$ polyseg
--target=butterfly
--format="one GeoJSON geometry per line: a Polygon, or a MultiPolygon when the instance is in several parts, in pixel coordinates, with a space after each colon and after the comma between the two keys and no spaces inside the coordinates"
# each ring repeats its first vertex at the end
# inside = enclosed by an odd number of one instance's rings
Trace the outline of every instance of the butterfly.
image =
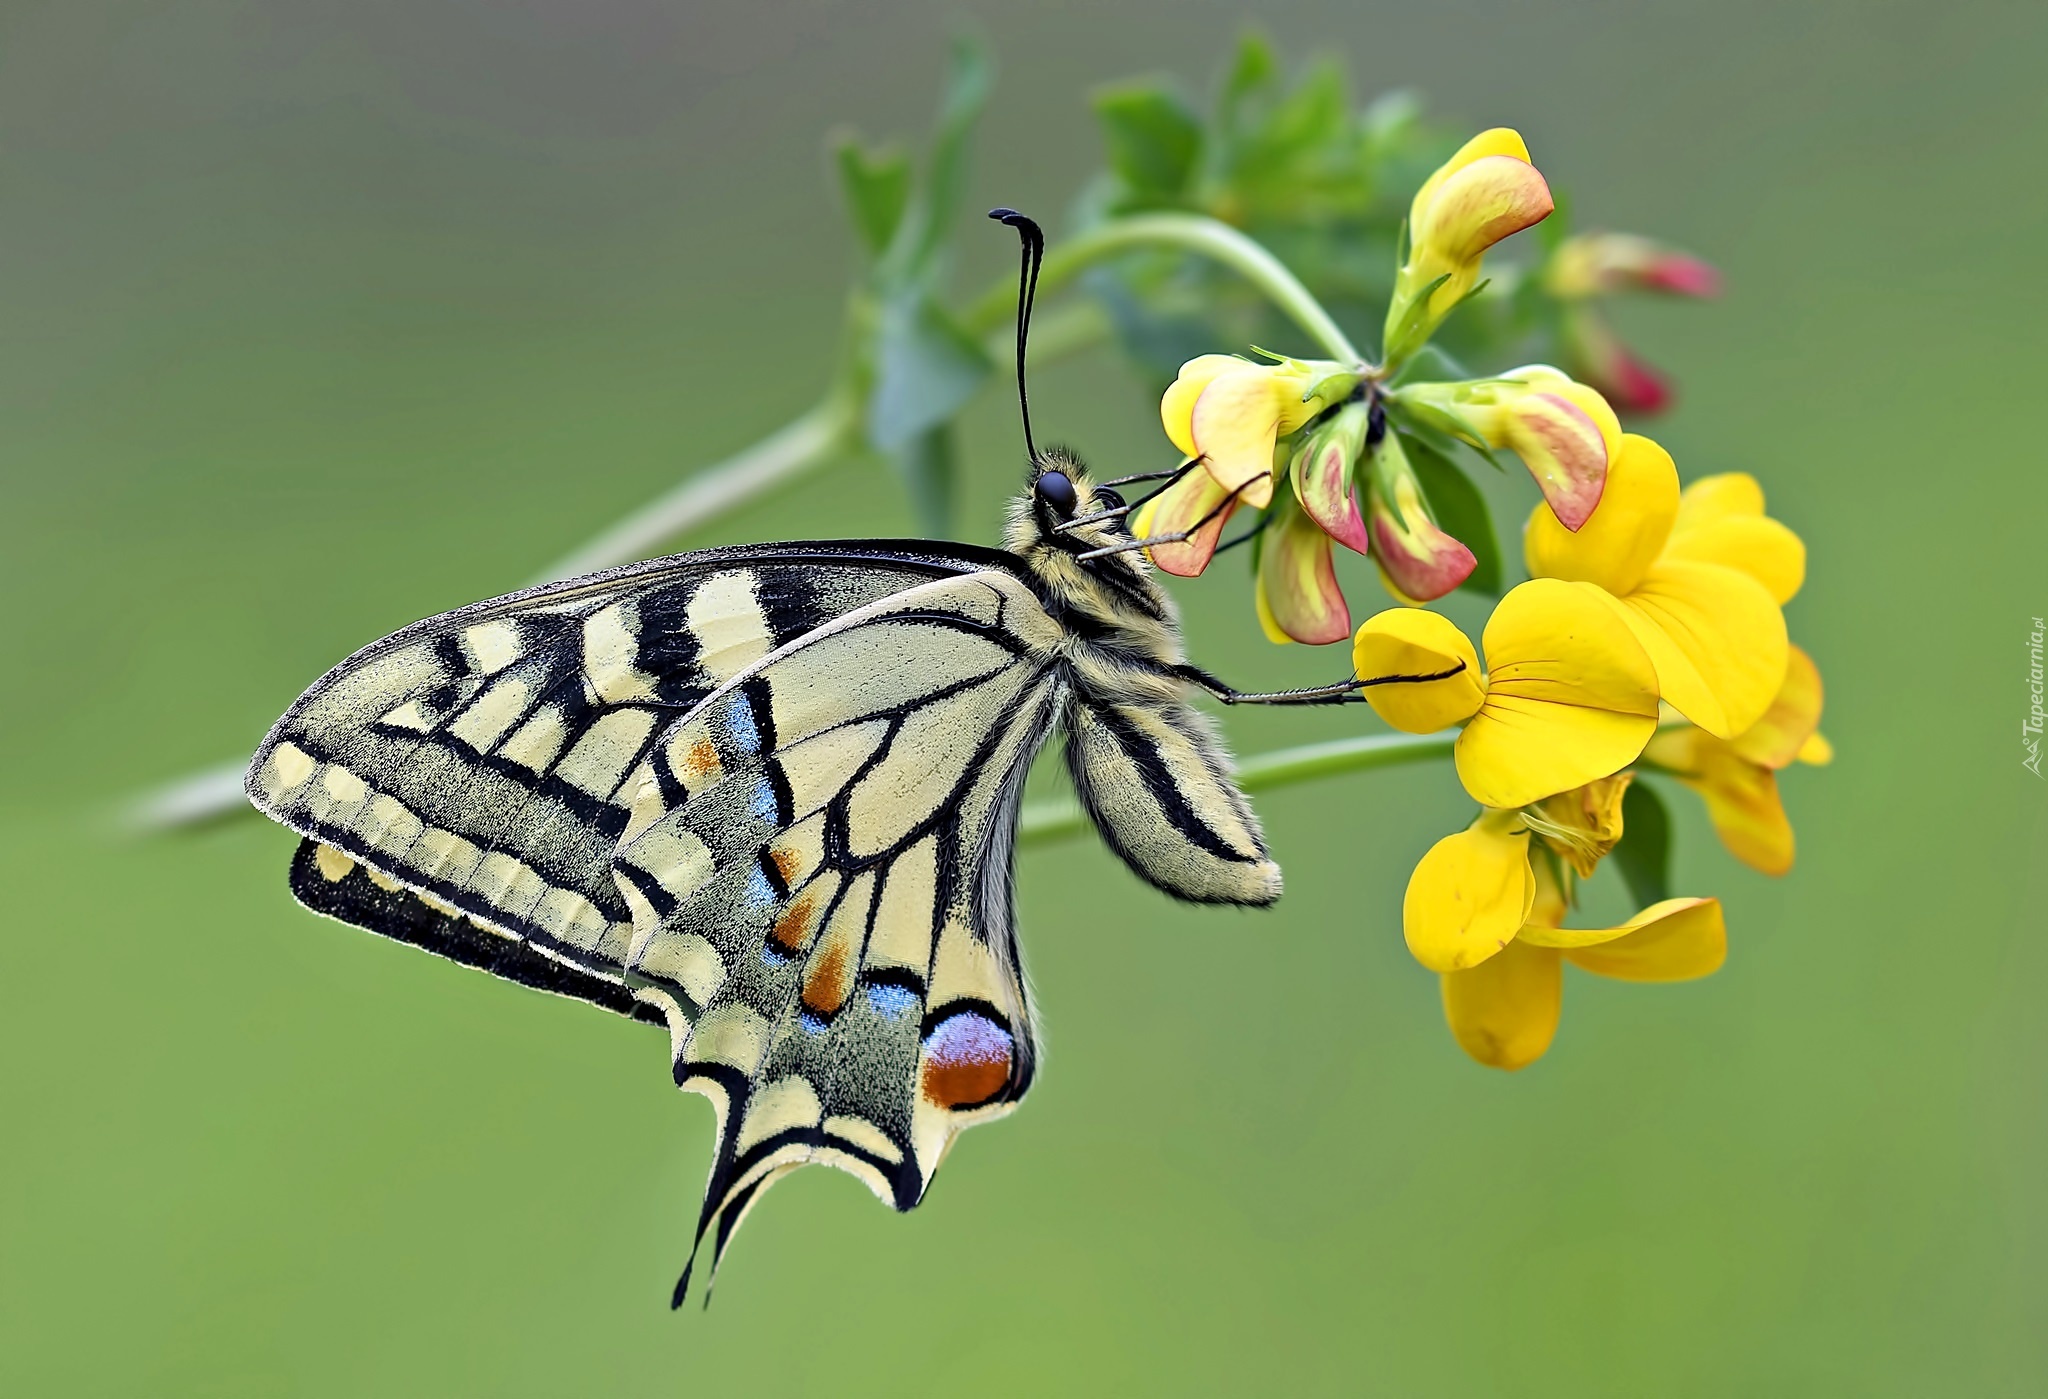
{"type": "MultiPolygon", "coordinates": [[[[1281,877],[1212,722],[1189,702],[1203,692],[1227,702],[1318,703],[1348,699],[1357,684],[1248,696],[1187,663],[1168,597],[1124,521],[1133,507],[1068,454],[1033,446],[1024,406],[1029,487],[1012,506],[1002,549],[908,539],[782,543],[691,552],[533,588],[426,619],[357,652],[318,681],[280,719],[252,758],[245,785],[256,807],[303,837],[289,871],[292,894],[308,908],[505,978],[666,1028],[675,1083],[715,1105],[717,1141],[690,1262],[709,1238],[713,1274],[735,1228],[768,1185],[807,1163],[848,1170],[900,1211],[918,1204],[958,1133],[1013,1111],[1032,1085],[1039,1054],[1013,920],[1013,849],[1026,771],[1049,736],[1060,733],[1076,792],[1109,847],[1143,880],[1185,901],[1263,906],[1280,896],[1281,877]]],[[[1018,330],[1019,387],[1042,236],[1024,216],[998,210],[1024,237],[1018,330]]]]}

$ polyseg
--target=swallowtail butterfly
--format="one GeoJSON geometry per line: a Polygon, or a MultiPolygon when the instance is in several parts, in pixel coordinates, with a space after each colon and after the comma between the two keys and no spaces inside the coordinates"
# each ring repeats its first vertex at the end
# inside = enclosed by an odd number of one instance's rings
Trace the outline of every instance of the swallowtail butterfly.
{"type": "MultiPolygon", "coordinates": [[[[910,539],[785,543],[687,553],[529,589],[421,621],[352,655],[295,702],[254,754],[245,785],[257,808],[301,835],[289,887],[306,907],[508,979],[667,1028],[675,1083],[714,1102],[718,1142],[696,1234],[717,1260],[749,1206],[779,1177],[812,1162],[850,1171],[900,1211],[918,1204],[957,1133],[1013,1111],[1035,1078],[1035,1033],[1012,920],[1012,852],[1025,775],[1042,744],[1058,731],[1078,795],[1107,843],[1140,877],[1179,899],[1260,906],[1278,898],[1282,880],[1212,725],[1188,700],[1331,703],[1354,687],[1243,696],[1185,661],[1172,607],[1124,522],[1129,506],[1064,453],[1031,450],[1030,488],[1012,507],[1004,550],[910,539]]],[[[1029,220],[998,210],[1026,237],[1018,373],[1041,242],[1029,220]]]]}

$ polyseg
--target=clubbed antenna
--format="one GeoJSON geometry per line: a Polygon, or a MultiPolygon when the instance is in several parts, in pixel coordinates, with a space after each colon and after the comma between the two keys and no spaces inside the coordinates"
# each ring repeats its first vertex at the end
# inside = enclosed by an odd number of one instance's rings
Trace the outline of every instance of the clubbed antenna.
{"type": "Polygon", "coordinates": [[[1016,369],[1019,405],[1027,451],[1034,462],[1037,457],[1029,413],[1026,383],[1026,355],[1029,327],[1045,242],[1042,230],[1034,220],[1012,209],[1000,207],[990,211],[989,216],[1018,231],[1022,247],[1017,324],[1016,369]]]}

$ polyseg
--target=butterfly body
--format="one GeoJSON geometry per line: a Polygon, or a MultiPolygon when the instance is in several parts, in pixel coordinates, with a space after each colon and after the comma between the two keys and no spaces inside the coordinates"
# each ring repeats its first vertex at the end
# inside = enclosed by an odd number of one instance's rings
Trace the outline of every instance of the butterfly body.
{"type": "Polygon", "coordinates": [[[429,619],[359,652],[320,680],[283,717],[253,758],[246,786],[255,805],[305,838],[291,870],[294,895],[317,911],[513,980],[667,1026],[676,1083],[714,1102],[719,1140],[697,1232],[719,1252],[762,1188],[807,1162],[848,1169],[899,1210],[917,1204],[958,1131],[1012,1111],[1034,1078],[1036,1042],[1012,921],[1011,865],[1024,777],[1045,740],[1060,731],[1078,792],[1109,844],[1143,878],[1181,899],[1258,905],[1278,897],[1279,876],[1211,725],[1186,701],[1209,681],[1185,662],[1172,609],[1108,503],[1070,458],[1045,454],[1011,519],[1004,551],[914,540],[797,543],[691,553],[528,590],[429,619]]]}

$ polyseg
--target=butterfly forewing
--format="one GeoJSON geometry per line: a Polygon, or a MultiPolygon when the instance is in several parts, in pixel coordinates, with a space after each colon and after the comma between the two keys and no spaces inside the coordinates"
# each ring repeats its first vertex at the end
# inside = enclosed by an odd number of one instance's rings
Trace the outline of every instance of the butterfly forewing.
{"type": "Polygon", "coordinates": [[[1011,832],[1025,768],[1068,701],[1058,629],[1030,589],[979,551],[903,546],[788,546],[774,551],[689,556],[479,605],[415,626],[343,663],[286,715],[253,761],[248,786],[259,806],[310,838],[295,867],[294,889],[308,906],[511,978],[620,1010],[658,1005],[671,1030],[677,1083],[711,1097],[720,1116],[719,1144],[698,1233],[717,1223],[716,1250],[766,1183],[809,1160],[849,1169],[900,1209],[917,1202],[956,1131],[1011,1108],[1029,1084],[1035,1050],[1010,921],[1011,832]]]}

